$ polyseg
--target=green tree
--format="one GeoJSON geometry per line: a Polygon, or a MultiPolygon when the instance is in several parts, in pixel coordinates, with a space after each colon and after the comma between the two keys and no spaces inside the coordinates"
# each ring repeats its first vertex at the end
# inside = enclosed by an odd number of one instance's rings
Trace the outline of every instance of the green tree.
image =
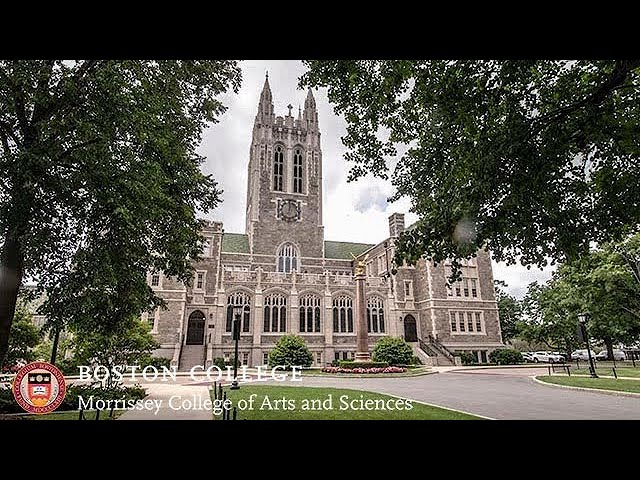
{"type": "Polygon", "coordinates": [[[524,339],[542,341],[550,346],[564,345],[566,349],[574,345],[578,314],[585,311],[589,313],[589,319],[587,327],[590,337],[603,341],[611,358],[614,343],[632,343],[640,339],[640,286],[628,261],[631,254],[623,255],[620,251],[626,251],[628,245],[633,244],[632,239],[628,239],[618,244],[608,244],[558,268],[549,282],[543,286],[532,284],[523,302],[529,322],[518,324],[524,339]]]}
{"type": "Polygon", "coordinates": [[[516,350],[512,349],[497,349],[492,351],[489,355],[489,361],[496,364],[501,365],[515,365],[523,362],[523,358],[520,352],[516,350]]]}
{"type": "Polygon", "coordinates": [[[391,365],[407,365],[412,363],[413,357],[413,351],[410,345],[401,337],[396,337],[386,336],[379,339],[376,343],[373,349],[372,355],[375,362],[386,362],[391,365]]]}
{"type": "MultiPolygon", "coordinates": [[[[100,330],[75,332],[73,344],[74,350],[74,363],[78,365],[95,366],[103,366],[112,371],[114,367],[119,367],[123,372],[126,365],[138,365],[149,361],[152,352],[160,346],[151,335],[149,324],[137,318],[129,317],[127,320],[118,324],[117,329],[108,333],[104,333],[100,330]]],[[[111,376],[102,386],[108,389],[116,386],[118,382],[115,376],[111,376]]]]}
{"type": "Polygon", "coordinates": [[[308,348],[303,338],[296,335],[288,334],[290,335],[283,335],[278,341],[274,348],[268,353],[268,363],[270,367],[280,366],[284,366],[288,369],[294,366],[310,367],[313,362],[313,355],[308,348]]]}
{"type": "Polygon", "coordinates": [[[562,274],[575,291],[574,295],[582,300],[583,309],[589,313],[588,331],[590,336],[603,341],[607,349],[608,357],[612,359],[614,343],[632,343],[640,338],[640,283],[635,280],[634,273],[627,260],[630,255],[625,256],[621,254],[631,242],[627,241],[617,245],[607,245],[572,263],[562,267],[562,274]]]}
{"type": "Polygon", "coordinates": [[[4,363],[5,366],[10,366],[19,361],[29,362],[34,360],[34,355],[33,348],[37,346],[41,339],[40,329],[34,325],[32,316],[26,307],[20,305],[16,308],[14,318],[11,327],[11,337],[4,363]]]}
{"type": "Polygon", "coordinates": [[[518,334],[516,324],[520,319],[522,312],[520,301],[510,294],[505,290],[508,286],[504,281],[498,280],[494,280],[495,295],[498,307],[500,324],[503,342],[508,342],[518,334]]]}
{"type": "Polygon", "coordinates": [[[551,350],[564,352],[567,359],[578,345],[576,336],[577,316],[583,309],[583,300],[575,295],[575,290],[565,281],[558,269],[546,284],[542,285],[535,282],[529,285],[527,293],[522,301],[523,313],[523,320],[517,323],[518,336],[527,342],[544,344],[551,350]]]}
{"type": "Polygon", "coordinates": [[[199,256],[201,238],[195,212],[206,212],[219,203],[220,193],[213,178],[199,171],[203,158],[195,153],[204,127],[226,110],[216,97],[230,88],[237,92],[240,82],[240,71],[236,61],[83,61],[0,61],[0,359],[5,357],[18,291],[24,277],[29,277],[51,295],[43,309],[58,329],[69,320],[91,323],[95,329],[113,330],[129,316],[161,302],[145,284],[146,271],[155,270],[187,282],[192,277],[191,260],[199,256]],[[91,305],[91,315],[74,315],[91,305]],[[103,307],[113,315],[93,314],[103,307]]]}
{"type": "Polygon", "coordinates": [[[414,227],[402,233],[397,244],[396,264],[406,259],[412,265],[424,255],[438,262],[447,259],[469,258],[480,246],[490,249],[496,260],[538,266],[574,258],[589,251],[590,242],[616,241],[637,228],[640,211],[638,196],[640,145],[637,141],[640,121],[640,60],[595,61],[515,60],[487,61],[324,61],[305,61],[310,70],[301,77],[299,86],[328,87],[328,98],[346,121],[345,157],[351,164],[350,181],[370,173],[387,179],[390,165],[394,166],[391,180],[396,190],[391,200],[407,196],[419,218],[414,227]],[[404,152],[399,159],[392,158],[400,151],[404,152]]]}

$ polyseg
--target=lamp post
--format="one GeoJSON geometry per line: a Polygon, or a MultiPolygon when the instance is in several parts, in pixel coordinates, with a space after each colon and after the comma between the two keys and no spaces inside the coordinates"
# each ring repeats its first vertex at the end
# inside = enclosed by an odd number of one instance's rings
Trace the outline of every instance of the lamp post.
{"type": "Polygon", "coordinates": [[[239,305],[235,305],[233,308],[232,336],[235,343],[234,354],[234,374],[232,383],[230,387],[231,390],[236,390],[240,388],[238,384],[237,378],[238,360],[238,344],[240,336],[240,325],[241,317],[244,311],[243,306],[239,305]]]}
{"type": "Polygon", "coordinates": [[[588,317],[588,313],[578,313],[578,318],[582,331],[583,336],[586,342],[589,361],[589,370],[591,378],[599,378],[597,374],[595,369],[590,346],[589,338],[586,326],[586,322],[588,317]]]}

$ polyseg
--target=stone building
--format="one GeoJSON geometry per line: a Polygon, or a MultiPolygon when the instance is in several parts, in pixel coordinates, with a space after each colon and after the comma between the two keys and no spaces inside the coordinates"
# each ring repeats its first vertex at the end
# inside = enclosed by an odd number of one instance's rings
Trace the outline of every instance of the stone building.
{"type": "Polygon", "coordinates": [[[148,280],[153,289],[167,301],[168,309],[145,313],[161,346],[159,355],[168,357],[183,370],[197,364],[210,364],[215,357],[232,358],[234,346],[231,335],[233,305],[245,305],[239,344],[239,356],[242,363],[252,366],[265,364],[268,352],[284,333],[294,333],[302,336],[313,353],[316,366],[324,365],[335,359],[352,359],[356,348],[354,305],[353,255],[366,261],[366,302],[370,347],[383,335],[402,336],[413,344],[415,352],[424,362],[441,364],[451,362],[456,351],[473,351],[480,362],[486,362],[488,352],[502,345],[489,254],[481,250],[463,269],[463,279],[452,287],[447,286],[448,265],[421,261],[414,267],[392,268],[394,241],[405,227],[403,213],[394,213],[389,219],[389,235],[377,244],[324,241],[322,201],[323,187],[321,137],[315,100],[311,90],[295,118],[290,104],[286,116],[276,116],[267,76],[259,101],[249,154],[245,234],[224,232],[222,222],[208,222],[203,232],[205,239],[203,259],[195,264],[195,276],[190,287],[157,273],[150,273],[148,280]]]}

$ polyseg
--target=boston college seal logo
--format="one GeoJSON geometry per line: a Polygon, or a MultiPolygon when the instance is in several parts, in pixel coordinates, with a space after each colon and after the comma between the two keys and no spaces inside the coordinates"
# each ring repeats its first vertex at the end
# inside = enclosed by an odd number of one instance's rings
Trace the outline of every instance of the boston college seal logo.
{"type": "Polygon", "coordinates": [[[66,391],[66,387],[63,374],[52,364],[45,362],[32,362],[21,368],[15,378],[12,389],[16,402],[27,412],[39,414],[45,414],[55,410],[63,402],[66,391]]]}

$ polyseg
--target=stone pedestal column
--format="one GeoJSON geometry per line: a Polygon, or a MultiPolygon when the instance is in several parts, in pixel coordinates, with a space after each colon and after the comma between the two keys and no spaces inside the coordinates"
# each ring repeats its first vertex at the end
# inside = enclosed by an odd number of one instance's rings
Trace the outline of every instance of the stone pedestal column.
{"type": "Polygon", "coordinates": [[[367,362],[371,360],[368,346],[368,333],[366,317],[365,291],[365,281],[366,277],[363,272],[357,272],[355,276],[356,287],[355,310],[356,341],[357,345],[356,347],[355,362],[367,362]]]}

